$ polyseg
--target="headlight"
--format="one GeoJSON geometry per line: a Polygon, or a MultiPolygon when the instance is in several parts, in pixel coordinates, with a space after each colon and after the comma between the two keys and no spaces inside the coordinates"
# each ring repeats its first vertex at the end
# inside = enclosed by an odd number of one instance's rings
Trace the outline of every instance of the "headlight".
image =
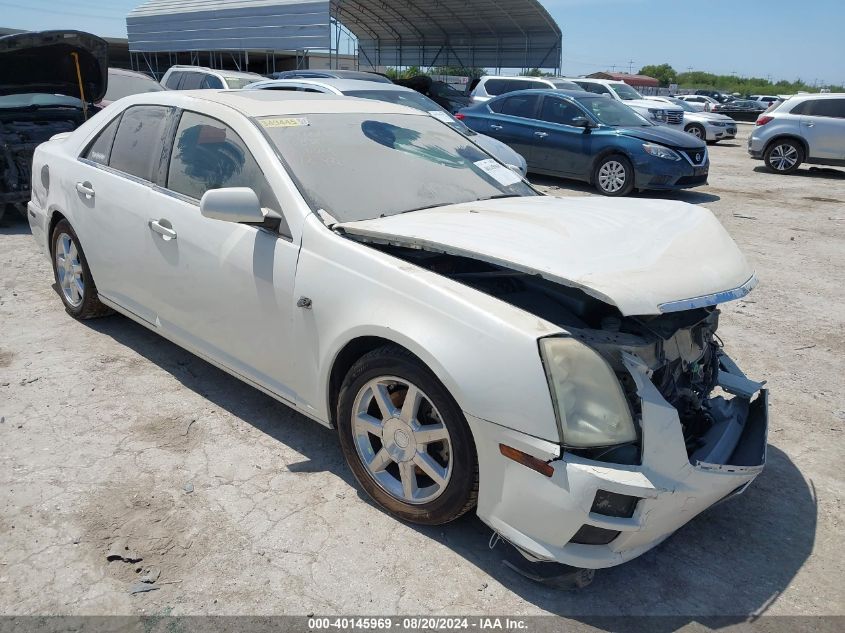
{"type": "Polygon", "coordinates": [[[727,123],[720,121],[708,121],[707,123],[710,125],[717,127],[725,127],[727,123]]]}
{"type": "Polygon", "coordinates": [[[564,445],[577,448],[608,446],[626,443],[636,440],[637,435],[628,405],[620,383],[610,366],[600,355],[584,344],[572,338],[546,338],[540,340],[540,349],[555,406],[560,435],[564,445]]]}
{"type": "Polygon", "coordinates": [[[665,122],[666,120],[666,110],[648,108],[650,116],[653,120],[665,122]]]}
{"type": "Polygon", "coordinates": [[[669,160],[676,161],[680,160],[679,154],[672,150],[664,146],[656,144],[644,143],[642,146],[645,152],[653,156],[669,160]]]}

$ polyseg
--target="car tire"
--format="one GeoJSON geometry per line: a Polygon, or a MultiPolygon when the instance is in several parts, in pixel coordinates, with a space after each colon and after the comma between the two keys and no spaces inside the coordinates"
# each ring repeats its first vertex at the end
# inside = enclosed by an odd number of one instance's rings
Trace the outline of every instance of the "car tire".
{"type": "Polygon", "coordinates": [[[418,358],[403,348],[388,345],[369,352],[356,362],[345,377],[338,396],[337,421],[340,442],[344,456],[358,483],[376,503],[393,515],[413,523],[428,525],[444,524],[457,519],[476,505],[479,485],[478,463],[472,434],[460,408],[440,381],[418,358]]]}
{"type": "Polygon", "coordinates": [[[112,313],[111,309],[100,302],[95,284],[77,235],[68,221],[63,219],[56,224],[51,235],[51,251],[54,275],[60,296],[67,312],[76,319],[83,320],[105,316],[112,313]]]}
{"type": "Polygon", "coordinates": [[[693,123],[685,127],[685,132],[690,134],[703,141],[706,141],[706,132],[704,127],[699,124],[693,123]]]}
{"type": "Polygon", "coordinates": [[[612,154],[599,160],[594,168],[593,177],[593,183],[601,195],[613,197],[619,197],[629,195],[635,186],[633,165],[626,157],[619,154],[612,154]]]}
{"type": "Polygon", "coordinates": [[[791,139],[778,139],[771,143],[766,149],[764,153],[764,162],[767,168],[774,173],[783,174],[793,174],[800,166],[804,160],[804,149],[800,143],[791,139]]]}

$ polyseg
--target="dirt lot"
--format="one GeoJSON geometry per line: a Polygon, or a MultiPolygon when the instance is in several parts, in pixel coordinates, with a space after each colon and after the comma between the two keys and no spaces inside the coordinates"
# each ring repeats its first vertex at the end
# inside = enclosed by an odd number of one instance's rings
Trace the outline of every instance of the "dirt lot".
{"type": "MultiPolygon", "coordinates": [[[[334,434],[120,316],[79,324],[66,315],[54,290],[51,269],[22,222],[7,223],[0,231],[0,614],[386,614],[431,613],[560,614],[588,623],[590,615],[663,614],[683,616],[769,614],[845,614],[843,535],[845,284],[845,172],[802,172],[794,177],[773,176],[745,156],[744,141],[751,126],[741,125],[741,139],[712,148],[711,186],[667,197],[705,205],[716,213],[756,266],[762,284],[745,300],[725,306],[720,333],[732,355],[751,376],[770,381],[772,409],[768,468],[746,494],[708,511],[655,550],[626,565],[598,573],[591,588],[566,594],[525,581],[501,565],[500,551],[488,549],[490,531],[473,516],[441,529],[418,528],[396,521],[362,498],[344,464],[334,434]],[[131,596],[129,589],[150,566],[161,571],[156,591],[131,596]],[[106,560],[114,544],[138,563],[106,560]]],[[[590,194],[588,188],[543,178],[539,184],[557,196],[590,194]]]]}

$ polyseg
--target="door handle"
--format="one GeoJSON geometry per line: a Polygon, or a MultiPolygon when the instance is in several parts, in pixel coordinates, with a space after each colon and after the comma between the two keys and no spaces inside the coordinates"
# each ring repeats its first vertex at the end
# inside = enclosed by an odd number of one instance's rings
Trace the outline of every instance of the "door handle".
{"type": "Polygon", "coordinates": [[[491,123],[490,128],[494,130],[499,130],[503,129],[503,126],[494,124],[492,124],[491,123]]]}
{"type": "Polygon", "coordinates": [[[547,133],[539,131],[537,132],[535,132],[534,135],[539,138],[544,138],[548,137],[548,133],[547,133]]]}
{"type": "Polygon", "coordinates": [[[95,192],[90,182],[77,182],[75,186],[77,193],[84,195],[88,199],[93,199],[95,196],[95,192]]]}
{"type": "Polygon", "coordinates": [[[803,125],[807,127],[814,127],[814,123],[808,122],[804,122],[803,125]]]}
{"type": "Polygon", "coordinates": [[[163,225],[159,221],[155,220],[149,220],[149,226],[152,231],[160,235],[166,241],[172,240],[176,240],[178,234],[173,229],[163,225]]]}

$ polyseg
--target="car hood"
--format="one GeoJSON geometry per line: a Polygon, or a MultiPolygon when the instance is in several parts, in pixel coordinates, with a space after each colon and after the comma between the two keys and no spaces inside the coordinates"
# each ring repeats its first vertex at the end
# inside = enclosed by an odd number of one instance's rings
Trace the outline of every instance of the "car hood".
{"type": "Polygon", "coordinates": [[[692,135],[685,132],[664,126],[655,125],[649,126],[616,128],[618,133],[645,141],[657,143],[673,147],[685,149],[704,149],[705,143],[692,135]]]}
{"type": "Polygon", "coordinates": [[[729,117],[725,115],[720,114],[711,112],[696,112],[694,113],[685,113],[685,116],[689,115],[691,119],[705,120],[710,121],[718,121],[729,122],[733,123],[735,121],[729,117]]]}
{"type": "Polygon", "coordinates": [[[96,102],[102,99],[107,89],[108,45],[105,40],[88,33],[77,31],[45,31],[41,32],[28,32],[0,37],[0,95],[35,93],[59,94],[79,98],[80,94],[76,64],[71,54],[77,53],[86,102],[96,102]]]}
{"type": "Polygon", "coordinates": [[[559,198],[540,196],[482,201],[447,206],[370,220],[339,224],[332,227],[360,241],[392,244],[468,257],[536,275],[575,288],[617,307],[623,315],[649,315],[719,303],[745,295],[756,282],[754,272],[734,242],[710,211],[683,202],[652,200],[608,200],[600,198],[559,198]]]}
{"type": "Polygon", "coordinates": [[[622,100],[621,103],[634,108],[641,108],[656,109],[668,111],[682,111],[683,109],[675,105],[663,102],[657,102],[653,100],[645,99],[635,99],[631,100],[622,100]]]}

